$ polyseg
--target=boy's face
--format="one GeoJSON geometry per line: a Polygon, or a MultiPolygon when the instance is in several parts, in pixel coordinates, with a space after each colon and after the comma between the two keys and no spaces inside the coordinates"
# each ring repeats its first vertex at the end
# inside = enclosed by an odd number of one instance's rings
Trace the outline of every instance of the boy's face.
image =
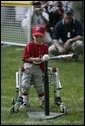
{"type": "Polygon", "coordinates": [[[33,36],[34,40],[37,42],[41,43],[43,39],[43,36],[38,36],[40,35],[36,36],[33,36]]]}

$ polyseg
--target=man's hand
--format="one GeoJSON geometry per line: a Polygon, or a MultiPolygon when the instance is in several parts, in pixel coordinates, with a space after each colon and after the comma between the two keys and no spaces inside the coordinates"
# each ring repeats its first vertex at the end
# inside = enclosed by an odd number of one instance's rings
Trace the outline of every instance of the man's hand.
{"type": "Polygon", "coordinates": [[[61,54],[65,53],[65,49],[63,47],[59,47],[58,50],[60,54],[61,54]]]}
{"type": "Polygon", "coordinates": [[[53,43],[55,47],[59,52],[61,54],[65,53],[65,51],[64,47],[63,47],[60,45],[58,40],[53,40],[53,43]]]}
{"type": "Polygon", "coordinates": [[[71,45],[73,40],[71,39],[69,39],[65,42],[64,47],[65,49],[69,49],[71,45]]]}

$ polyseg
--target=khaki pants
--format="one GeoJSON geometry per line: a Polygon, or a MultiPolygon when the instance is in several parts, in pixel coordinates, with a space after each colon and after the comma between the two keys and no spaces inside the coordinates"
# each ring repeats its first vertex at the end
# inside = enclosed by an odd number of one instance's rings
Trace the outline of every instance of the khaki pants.
{"type": "MultiPolygon", "coordinates": [[[[84,49],[83,41],[77,40],[79,41],[74,42],[69,49],[70,50],[74,52],[77,52],[79,54],[83,53],[83,47],[84,49]]],[[[59,55],[58,49],[55,48],[55,45],[51,45],[49,48],[49,53],[53,53],[54,54],[59,55]]],[[[60,43],[62,47],[63,47],[63,43],[60,43]]]]}

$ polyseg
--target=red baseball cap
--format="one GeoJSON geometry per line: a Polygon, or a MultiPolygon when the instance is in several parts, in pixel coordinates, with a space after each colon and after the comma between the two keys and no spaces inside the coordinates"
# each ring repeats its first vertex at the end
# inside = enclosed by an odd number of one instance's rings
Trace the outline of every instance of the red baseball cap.
{"type": "Polygon", "coordinates": [[[35,25],[34,27],[33,25],[32,32],[32,36],[42,36],[42,38],[45,34],[45,29],[46,29],[44,25],[35,25]]]}

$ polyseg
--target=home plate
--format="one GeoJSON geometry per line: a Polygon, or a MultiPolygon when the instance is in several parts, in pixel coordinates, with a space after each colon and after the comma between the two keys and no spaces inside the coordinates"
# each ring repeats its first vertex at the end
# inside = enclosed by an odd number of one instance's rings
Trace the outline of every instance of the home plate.
{"type": "Polygon", "coordinates": [[[66,113],[60,113],[50,112],[49,115],[45,115],[45,112],[41,111],[39,112],[27,112],[28,117],[32,119],[50,119],[58,117],[64,115],[66,113]]]}

